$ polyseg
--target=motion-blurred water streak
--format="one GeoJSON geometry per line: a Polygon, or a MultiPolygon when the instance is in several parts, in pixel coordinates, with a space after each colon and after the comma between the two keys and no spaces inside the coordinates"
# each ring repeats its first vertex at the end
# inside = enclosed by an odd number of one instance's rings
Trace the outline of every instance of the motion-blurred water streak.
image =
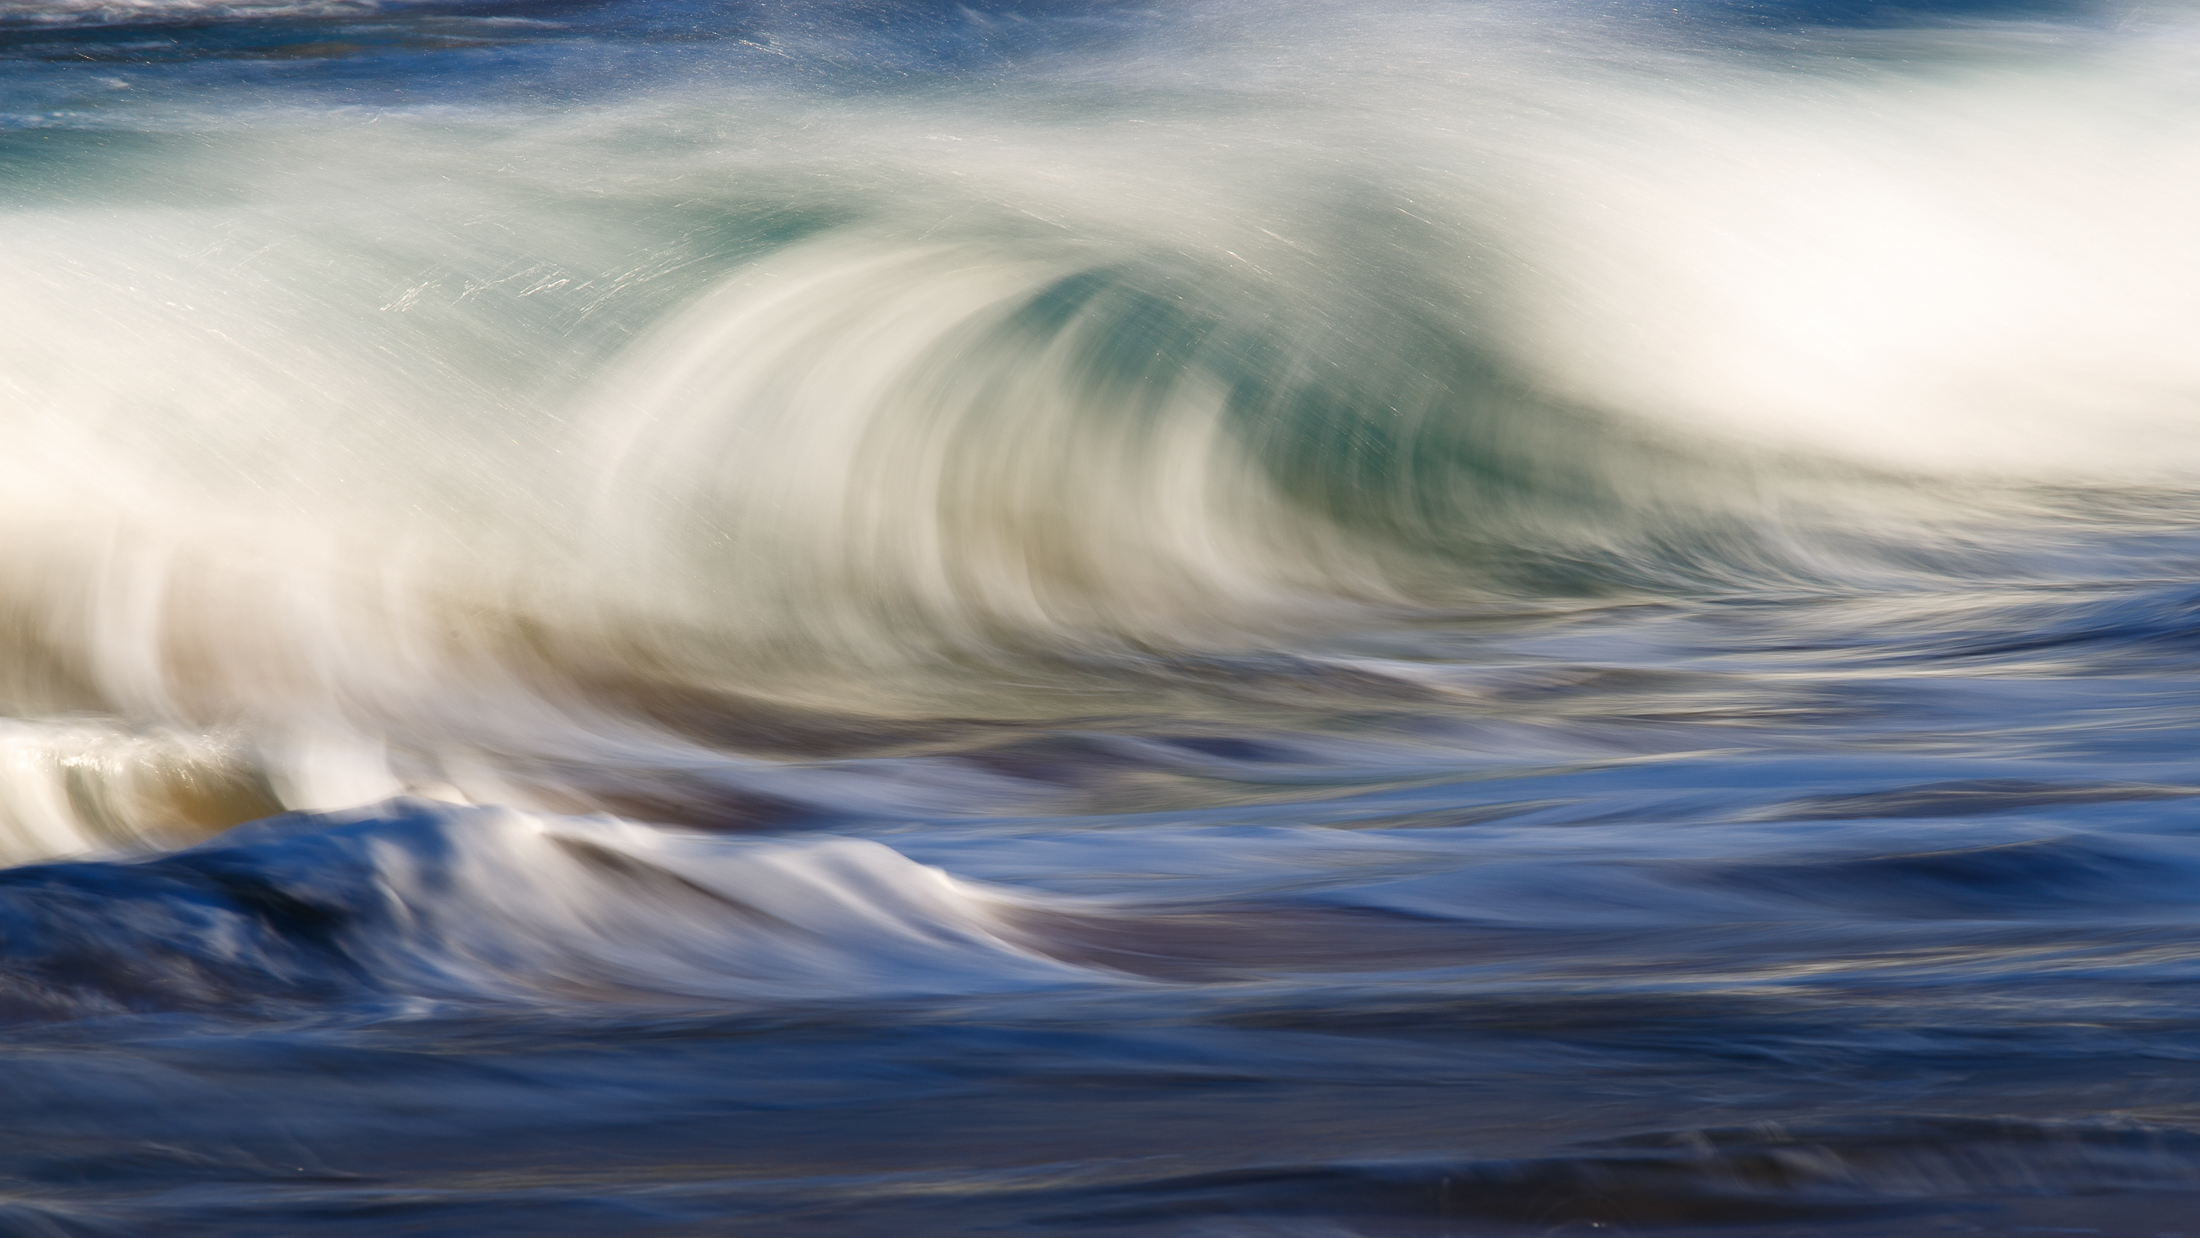
{"type": "Polygon", "coordinates": [[[2200,1233],[2200,695],[2199,15],[2188,4],[1340,2],[485,0],[0,0],[0,959],[0,1235],[528,1234],[1837,1235],[2200,1233]]]}

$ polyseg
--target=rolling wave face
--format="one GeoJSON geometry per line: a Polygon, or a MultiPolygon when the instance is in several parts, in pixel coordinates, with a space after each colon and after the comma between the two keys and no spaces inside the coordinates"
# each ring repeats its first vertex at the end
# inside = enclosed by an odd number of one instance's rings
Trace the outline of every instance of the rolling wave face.
{"type": "Polygon", "coordinates": [[[1815,34],[1796,46],[1697,46],[1686,24],[1622,35],[1536,26],[1508,8],[1246,9],[1210,4],[1168,18],[1105,13],[976,86],[865,54],[848,14],[750,15],[753,36],[695,60],[706,85],[641,90],[599,82],[553,121],[516,97],[367,108],[333,88],[163,92],[153,76],[53,112],[69,126],[5,136],[14,202],[0,254],[0,350],[11,451],[0,465],[6,708],[58,754],[91,726],[174,755],[69,766],[107,813],[11,808],[25,858],[173,826],[176,799],[130,788],[181,778],[201,827],[230,823],[240,803],[331,809],[407,790],[565,810],[607,804],[573,769],[678,770],[743,784],[735,721],[667,733],[668,693],[720,712],[790,707],[831,716],[1046,715],[1049,695],[963,687],[976,666],[1076,681],[1076,666],[1270,649],[1420,609],[1564,595],[1668,596],[1740,585],[1929,580],[2000,542],[1997,572],[2020,573],[2041,483],[2098,488],[2186,476],[2200,251],[2172,207],[2200,182],[2175,25],[2055,35],[2025,25],[1815,34]]]}

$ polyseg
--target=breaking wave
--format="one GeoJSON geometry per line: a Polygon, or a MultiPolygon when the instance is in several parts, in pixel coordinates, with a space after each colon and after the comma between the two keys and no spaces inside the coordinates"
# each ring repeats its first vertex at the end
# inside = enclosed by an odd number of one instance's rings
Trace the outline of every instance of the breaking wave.
{"type": "Polygon", "coordinates": [[[1918,25],[1709,46],[1681,26],[1548,29],[1505,8],[1199,7],[1172,16],[1096,10],[964,90],[853,54],[863,23],[837,9],[749,12],[697,86],[598,84],[550,121],[516,98],[374,107],[316,86],[115,94],[0,137],[13,197],[0,254],[0,361],[9,452],[0,465],[0,687],[24,775],[4,809],[19,858],[219,828],[268,808],[336,809],[407,791],[562,812],[633,808],[643,783],[709,783],[701,799],[789,798],[756,734],[903,735],[913,719],[1049,717],[1119,670],[1314,646],[1331,634],[1464,607],[2023,577],[2053,521],[2139,511],[2173,521],[2194,462],[2192,316],[2200,253],[2176,208],[2199,182],[2181,26],[1918,25]],[[840,88],[787,73],[804,54],[839,65],[840,88]],[[93,196],[119,176],[160,192],[93,196]]]}

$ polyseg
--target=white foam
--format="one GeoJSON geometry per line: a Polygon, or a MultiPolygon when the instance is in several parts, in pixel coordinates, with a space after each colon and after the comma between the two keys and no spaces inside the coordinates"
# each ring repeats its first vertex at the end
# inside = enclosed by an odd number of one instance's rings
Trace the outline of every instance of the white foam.
{"type": "MultiPolygon", "coordinates": [[[[1885,487],[1851,494],[1764,466],[1764,449],[1929,474],[2185,482],[2200,465],[2199,241],[2183,219],[2200,178],[2183,26],[2044,37],[2031,25],[1799,38],[1792,47],[1711,50],[1572,10],[1196,5],[1138,42],[975,93],[822,92],[757,78],[653,91],[569,111],[370,115],[273,94],[235,112],[134,91],[148,134],[105,151],[127,192],[102,201],[62,161],[27,164],[0,239],[0,597],[4,712],[231,745],[288,806],[330,808],[404,790],[549,807],[566,769],[675,772],[819,791],[823,782],[662,734],[593,691],[669,683],[859,711],[1044,714],[1046,694],[971,690],[970,661],[1006,654],[1225,649],[1276,641],[1364,606],[1474,589],[1288,498],[1216,363],[1121,364],[1140,319],[1024,330],[1017,318],[1065,276],[1115,277],[1250,372],[1302,391],[1358,365],[1395,378],[1387,332],[1427,325],[1545,399],[1553,394],[1752,466],[1677,474],[1553,427],[1548,406],[1434,405],[1459,417],[1508,416],[1490,440],[1615,496],[1599,510],[1492,513],[1464,479],[1429,544],[1527,533],[1617,557],[1694,515],[1770,530],[1807,559],[1823,527],[1927,538],[1885,487]]],[[[951,804],[955,786],[871,770],[837,776],[828,800],[951,804]]],[[[1370,406],[1360,438],[1414,439],[1428,425],[1370,406]]],[[[82,831],[26,825],[23,848],[69,848],[82,831]]]]}

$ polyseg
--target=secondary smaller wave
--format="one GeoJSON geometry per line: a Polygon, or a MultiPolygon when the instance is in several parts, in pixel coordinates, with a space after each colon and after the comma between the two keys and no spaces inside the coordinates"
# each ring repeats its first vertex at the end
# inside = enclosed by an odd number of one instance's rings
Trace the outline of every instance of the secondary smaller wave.
{"type": "Polygon", "coordinates": [[[726,1005],[964,992],[1097,979],[1104,973],[1064,965],[1018,943],[1010,897],[914,862],[875,842],[847,839],[755,843],[672,833],[608,818],[563,818],[399,800],[361,817],[291,815],[239,828],[206,845],[138,863],[64,863],[0,872],[0,926],[11,946],[0,981],[0,1013],[28,1019],[156,1010],[273,1011],[355,1003],[630,1003],[726,1005]]]}

